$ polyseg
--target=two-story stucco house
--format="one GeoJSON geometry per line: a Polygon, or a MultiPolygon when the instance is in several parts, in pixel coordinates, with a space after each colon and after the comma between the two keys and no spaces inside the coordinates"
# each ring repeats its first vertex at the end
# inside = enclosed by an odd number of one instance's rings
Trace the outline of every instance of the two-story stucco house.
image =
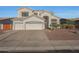
{"type": "Polygon", "coordinates": [[[5,18],[1,19],[0,20],[0,28],[3,30],[41,30],[50,28],[50,24],[53,23],[60,24],[60,18],[56,16],[51,12],[44,10],[33,10],[29,8],[21,8],[17,10],[18,14],[18,16],[14,18],[7,18],[3,19],[5,18]]]}
{"type": "Polygon", "coordinates": [[[18,9],[18,16],[16,18],[12,19],[13,23],[13,30],[41,30],[45,29],[50,28],[50,24],[53,23],[61,24],[60,23],[60,18],[55,16],[54,15],[54,14],[48,11],[42,10],[33,10],[29,8],[22,8],[18,9]]]}

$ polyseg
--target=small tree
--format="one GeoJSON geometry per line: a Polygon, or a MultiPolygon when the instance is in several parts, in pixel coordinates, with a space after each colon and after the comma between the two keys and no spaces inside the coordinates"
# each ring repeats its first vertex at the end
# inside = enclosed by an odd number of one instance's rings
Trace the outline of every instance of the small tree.
{"type": "Polygon", "coordinates": [[[55,29],[60,26],[60,24],[52,23],[50,25],[51,29],[55,29]]]}

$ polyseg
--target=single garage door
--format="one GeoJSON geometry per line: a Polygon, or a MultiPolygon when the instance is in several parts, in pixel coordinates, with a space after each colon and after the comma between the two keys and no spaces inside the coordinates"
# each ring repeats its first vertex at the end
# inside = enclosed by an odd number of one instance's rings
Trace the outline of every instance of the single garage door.
{"type": "Polygon", "coordinates": [[[24,28],[23,24],[18,24],[18,23],[14,25],[14,30],[23,30],[24,28]]]}
{"type": "Polygon", "coordinates": [[[12,30],[12,24],[3,24],[3,30],[12,30]]]}
{"type": "Polygon", "coordinates": [[[44,24],[42,23],[26,23],[26,27],[25,25],[26,30],[43,30],[44,28],[44,24]]]}

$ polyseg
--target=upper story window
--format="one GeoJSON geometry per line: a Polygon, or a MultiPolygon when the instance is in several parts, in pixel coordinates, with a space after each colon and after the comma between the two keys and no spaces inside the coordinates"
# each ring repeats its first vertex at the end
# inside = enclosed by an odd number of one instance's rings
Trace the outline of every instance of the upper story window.
{"type": "Polygon", "coordinates": [[[45,22],[49,22],[49,16],[43,16],[43,17],[45,20],[45,22]]]}
{"type": "Polygon", "coordinates": [[[34,13],[34,15],[38,15],[38,13],[34,13]]]}
{"type": "Polygon", "coordinates": [[[22,12],[22,16],[24,17],[29,16],[29,12],[22,12]]]}
{"type": "Polygon", "coordinates": [[[52,24],[53,23],[56,23],[57,21],[57,19],[51,19],[52,24]]]}

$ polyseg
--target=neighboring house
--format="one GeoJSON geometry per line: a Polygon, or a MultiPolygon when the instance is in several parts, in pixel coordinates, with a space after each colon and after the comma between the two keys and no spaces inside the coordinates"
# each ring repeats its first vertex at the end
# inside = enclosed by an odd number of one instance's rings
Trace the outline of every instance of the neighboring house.
{"type": "Polygon", "coordinates": [[[33,10],[29,8],[21,8],[19,9],[18,10],[18,17],[14,18],[13,21],[13,30],[41,30],[50,28],[50,24],[53,23],[60,24],[60,18],[56,16],[54,16],[54,14],[48,11],[40,10],[33,10]]]}
{"type": "MultiPolygon", "coordinates": [[[[5,18],[0,20],[0,29],[5,30],[41,30],[50,28],[50,25],[54,23],[59,24],[60,24],[60,18],[56,16],[51,12],[44,10],[33,10],[29,8],[22,8],[18,9],[17,13],[18,11],[18,16],[14,18],[5,18]]],[[[58,26],[58,28],[59,28],[59,27],[58,26]]]]}
{"type": "Polygon", "coordinates": [[[71,18],[67,19],[61,18],[60,20],[60,24],[63,24],[61,25],[65,24],[66,26],[63,27],[67,28],[72,28],[79,29],[79,18],[71,18]]]}
{"type": "Polygon", "coordinates": [[[0,30],[12,30],[13,29],[12,25],[13,27],[13,21],[12,21],[8,18],[1,18],[0,21],[0,30]]]}
{"type": "Polygon", "coordinates": [[[75,28],[78,29],[79,29],[79,18],[73,18],[69,20],[73,20],[75,23],[75,28]]]}

